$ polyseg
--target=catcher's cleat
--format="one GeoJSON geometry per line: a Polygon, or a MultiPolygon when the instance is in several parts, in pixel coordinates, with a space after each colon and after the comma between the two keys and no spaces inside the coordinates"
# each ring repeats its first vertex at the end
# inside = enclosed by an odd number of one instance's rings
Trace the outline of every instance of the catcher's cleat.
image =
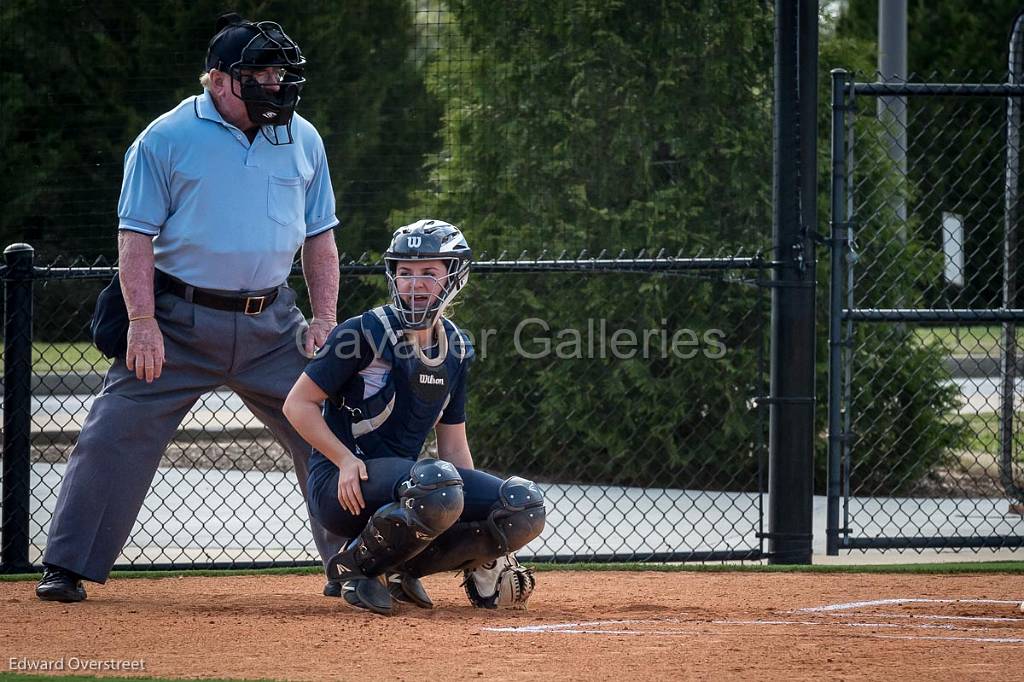
{"type": "Polygon", "coordinates": [[[363,577],[346,580],[341,583],[342,596],[346,604],[355,609],[373,612],[382,615],[391,615],[393,611],[392,595],[384,583],[383,577],[367,578],[363,577]]]}
{"type": "Polygon", "coordinates": [[[474,569],[464,571],[464,580],[462,584],[468,597],[473,605],[478,608],[494,609],[499,608],[526,609],[526,604],[535,587],[535,579],[532,569],[522,566],[513,555],[506,555],[488,562],[474,569]]]}
{"type": "Polygon", "coordinates": [[[387,577],[388,589],[396,602],[412,604],[423,609],[433,609],[433,603],[419,579],[404,573],[390,573],[387,577]]]}
{"type": "MultiPolygon", "coordinates": [[[[352,545],[331,557],[327,563],[328,582],[338,582],[341,587],[341,595],[347,605],[357,609],[366,610],[383,615],[391,615],[393,608],[392,598],[382,575],[376,576],[367,576],[360,567],[356,558],[360,548],[364,546],[354,542],[352,545]]],[[[325,585],[325,595],[327,590],[325,585]]]]}
{"type": "Polygon", "coordinates": [[[325,582],[323,590],[323,595],[326,597],[335,597],[333,598],[341,597],[342,593],[342,581],[330,579],[325,582]]]}
{"type": "Polygon", "coordinates": [[[492,560],[474,569],[463,571],[464,575],[463,586],[470,600],[474,606],[479,608],[496,609],[498,596],[497,582],[498,578],[497,560],[492,560]]]}
{"type": "Polygon", "coordinates": [[[59,567],[46,565],[36,588],[36,595],[41,600],[69,603],[82,601],[86,599],[86,592],[81,580],[78,575],[59,567]]]}

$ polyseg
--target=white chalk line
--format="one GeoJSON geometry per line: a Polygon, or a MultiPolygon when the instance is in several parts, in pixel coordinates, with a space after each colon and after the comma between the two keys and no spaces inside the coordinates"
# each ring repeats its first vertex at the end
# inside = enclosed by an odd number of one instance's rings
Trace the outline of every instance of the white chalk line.
{"type": "MultiPolygon", "coordinates": [[[[652,630],[608,629],[607,626],[629,626],[671,623],[684,624],[688,622],[677,618],[627,619],[499,627],[484,627],[483,631],[508,633],[610,635],[701,636],[705,632],[682,630],[652,630]]],[[[977,622],[1021,622],[1022,618],[967,616],[947,616],[932,614],[876,614],[836,613],[864,607],[916,603],[951,604],[989,604],[1018,605],[1019,600],[971,599],[896,598],[842,603],[798,609],[790,613],[821,613],[835,617],[858,617],[972,621],[977,622]]],[[[847,623],[831,621],[781,620],[756,619],[752,620],[723,620],[709,621],[713,625],[738,626],[823,626],[856,628],[940,630],[960,632],[988,631],[989,628],[967,627],[950,624],[857,622],[847,623]]],[[[977,642],[986,643],[1024,644],[1024,638],[1009,637],[945,636],[917,634],[902,635],[875,633],[864,633],[869,637],[886,639],[977,642]]]]}
{"type": "Polygon", "coordinates": [[[833,604],[816,607],[806,607],[797,610],[801,612],[824,612],[854,609],[864,607],[887,605],[898,605],[912,603],[940,603],[944,604],[957,603],[996,604],[1019,605],[1021,601],[1017,600],[971,599],[941,599],[919,598],[894,598],[833,604]]]}
{"type": "MultiPolygon", "coordinates": [[[[848,627],[855,628],[882,628],[905,629],[937,629],[961,632],[969,632],[976,631],[989,632],[990,628],[967,627],[945,624],[910,624],[869,622],[841,623],[821,621],[784,621],[751,620],[747,621],[712,621],[712,624],[731,625],[792,625],[848,627]]],[[[1018,641],[1024,642],[1024,638],[1018,641]]]]}
{"type": "MultiPolygon", "coordinates": [[[[484,627],[484,631],[522,634],[613,635],[638,636],[646,635],[663,636],[702,636],[705,632],[682,630],[643,630],[599,629],[594,626],[611,625],[628,625],[649,624],[659,622],[680,622],[676,619],[667,620],[636,620],[594,621],[586,623],[569,623],[508,627],[484,627]]],[[[821,626],[863,628],[935,629],[960,632],[987,631],[987,628],[966,628],[953,625],[931,624],[920,624],[914,625],[883,623],[843,623],[816,621],[767,620],[749,620],[747,621],[710,621],[711,625],[742,626],[821,626]]],[[[876,638],[910,640],[934,640],[991,643],[1024,644],[1024,638],[1005,638],[966,636],[893,635],[877,633],[865,633],[865,636],[876,638]]]]}
{"type": "MultiPolygon", "coordinates": [[[[925,614],[874,613],[871,616],[878,618],[911,619],[934,620],[955,620],[985,622],[1024,622],[1024,618],[1004,617],[962,616],[952,616],[925,614]]],[[[855,613],[827,613],[826,615],[837,618],[848,618],[861,617],[865,614],[855,613]]]]}
{"type": "Polygon", "coordinates": [[[523,634],[531,633],[562,634],[581,634],[645,636],[649,635],[666,636],[691,636],[701,634],[684,630],[618,630],[596,629],[577,629],[525,630],[517,628],[492,628],[486,627],[482,629],[491,632],[509,632],[523,634]]]}
{"type": "MultiPolygon", "coordinates": [[[[487,632],[526,634],[585,635],[627,635],[631,636],[648,635],[676,637],[695,637],[704,633],[681,630],[608,630],[600,626],[625,625],[649,625],[655,623],[680,623],[677,619],[656,621],[594,621],[587,623],[558,623],[542,625],[482,629],[487,632]]],[[[840,623],[825,621],[711,621],[709,625],[732,626],[819,626],[831,627],[915,630],[942,630],[956,632],[988,632],[987,628],[965,628],[952,625],[938,625],[926,624],[910,625],[894,623],[840,623]]],[[[1006,644],[1024,644],[1024,638],[1010,637],[964,637],[917,635],[889,635],[865,632],[865,636],[885,639],[936,640],[1006,644]]]]}

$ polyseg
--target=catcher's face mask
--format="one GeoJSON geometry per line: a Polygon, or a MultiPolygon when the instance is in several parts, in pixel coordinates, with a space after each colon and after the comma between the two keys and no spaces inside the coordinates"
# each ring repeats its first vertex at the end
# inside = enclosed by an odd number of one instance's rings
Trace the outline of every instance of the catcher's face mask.
{"type": "Polygon", "coordinates": [[[454,295],[448,296],[452,275],[451,270],[453,263],[451,259],[433,259],[431,260],[398,260],[392,263],[388,273],[393,296],[394,305],[408,328],[419,329],[431,326],[436,322],[444,308],[454,295]]]}

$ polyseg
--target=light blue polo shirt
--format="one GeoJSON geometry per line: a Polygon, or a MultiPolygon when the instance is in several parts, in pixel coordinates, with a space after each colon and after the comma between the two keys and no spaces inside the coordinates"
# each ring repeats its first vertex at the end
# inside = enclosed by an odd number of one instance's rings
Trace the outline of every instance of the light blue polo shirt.
{"type": "Polygon", "coordinates": [[[154,236],[155,267],[197,287],[234,291],[268,288],[284,282],[303,240],[332,228],[339,223],[323,143],[314,126],[296,113],[292,121],[293,144],[274,146],[259,133],[251,145],[243,131],[224,121],[207,92],[185,99],[174,109],[154,120],[140,135],[126,152],[122,188],[118,208],[119,228],[154,236]]]}

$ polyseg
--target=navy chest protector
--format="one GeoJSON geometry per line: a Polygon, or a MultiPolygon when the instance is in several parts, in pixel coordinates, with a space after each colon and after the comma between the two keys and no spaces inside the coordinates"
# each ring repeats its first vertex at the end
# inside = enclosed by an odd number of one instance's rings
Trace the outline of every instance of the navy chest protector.
{"type": "Polygon", "coordinates": [[[362,396],[362,382],[351,382],[341,394],[330,398],[336,407],[344,409],[349,414],[352,436],[358,439],[392,426],[388,421],[399,412],[405,428],[418,424],[432,428],[449,402],[452,389],[460,379],[469,347],[458,328],[445,318],[434,331],[439,348],[435,358],[426,358],[412,341],[406,338],[396,316],[388,305],[365,312],[360,319],[361,331],[372,352],[371,357],[365,359],[364,370],[376,357],[391,367],[382,389],[367,397],[362,396]]]}

